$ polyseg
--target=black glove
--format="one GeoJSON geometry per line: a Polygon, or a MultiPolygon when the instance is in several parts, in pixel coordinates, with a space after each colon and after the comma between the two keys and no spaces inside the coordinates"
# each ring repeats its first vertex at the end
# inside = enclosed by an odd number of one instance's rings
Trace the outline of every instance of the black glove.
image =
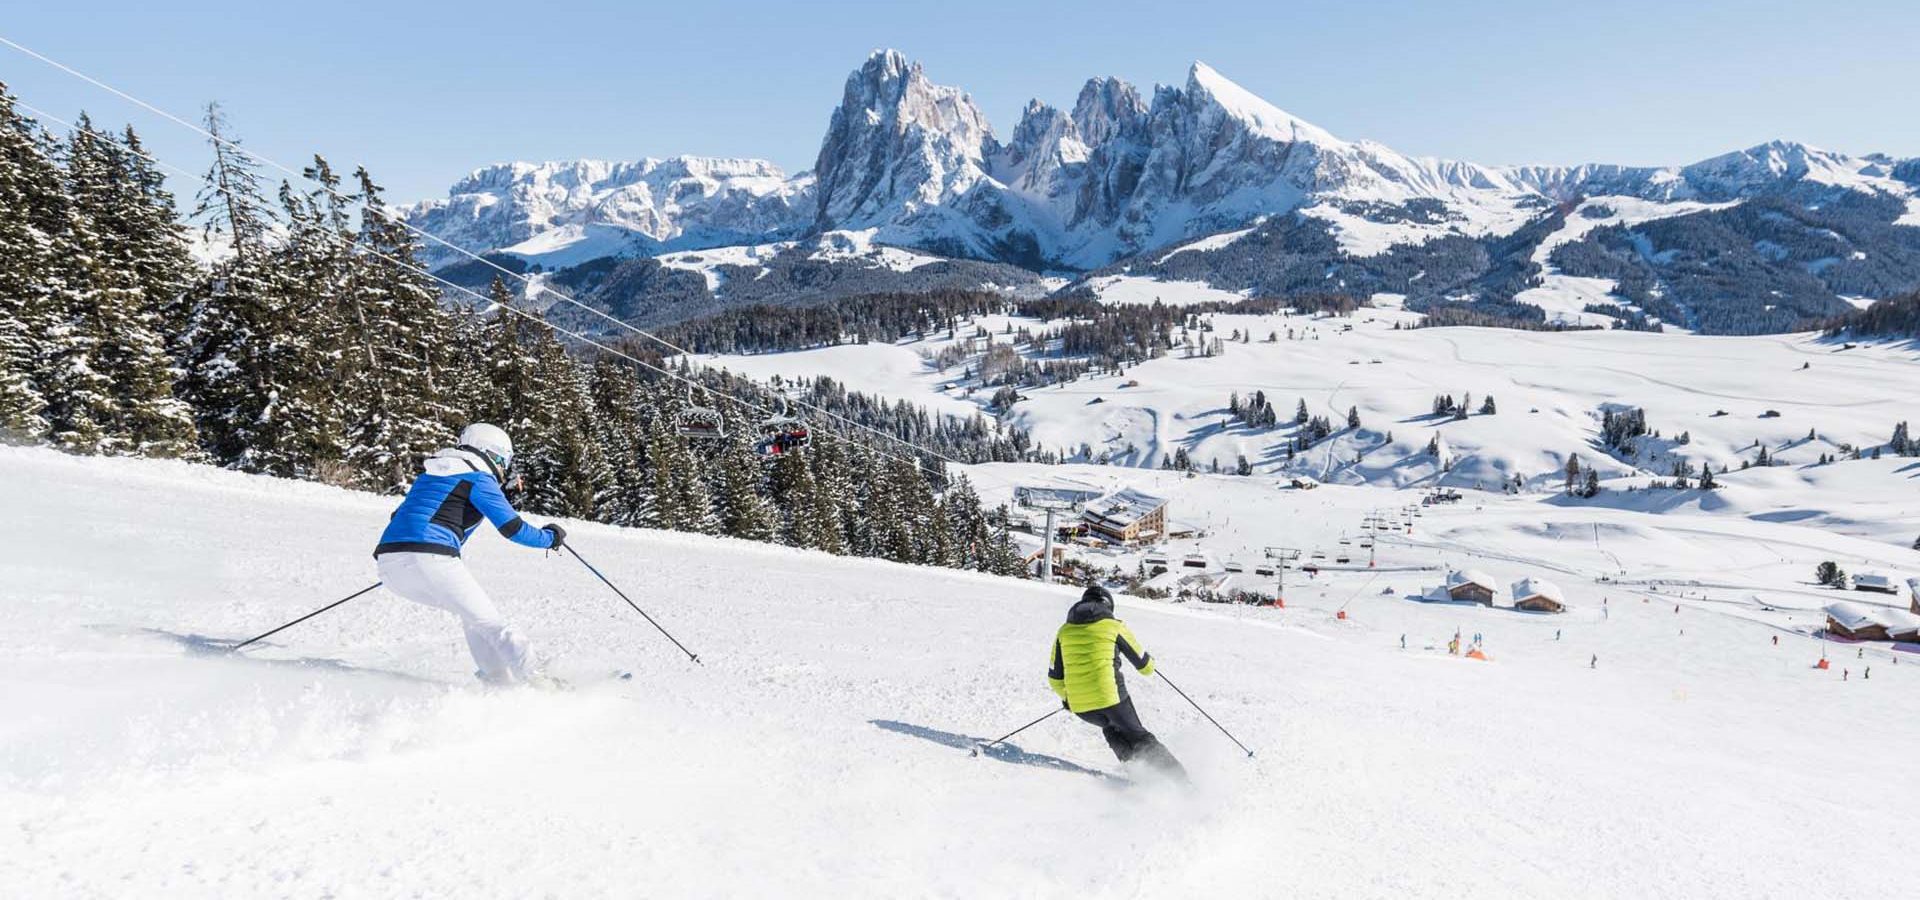
{"type": "Polygon", "coordinates": [[[1062,709],[1064,710],[1071,711],[1070,701],[1063,699],[1062,702],[1062,709]]]}
{"type": "Polygon", "coordinates": [[[559,550],[564,544],[566,533],[564,529],[556,523],[549,523],[541,529],[549,533],[551,540],[551,545],[549,549],[559,550]]]}

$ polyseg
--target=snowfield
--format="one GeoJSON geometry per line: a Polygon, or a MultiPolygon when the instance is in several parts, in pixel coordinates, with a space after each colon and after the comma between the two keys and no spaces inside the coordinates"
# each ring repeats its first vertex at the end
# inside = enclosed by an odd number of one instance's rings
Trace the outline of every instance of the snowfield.
{"type": "MultiPolygon", "coordinates": [[[[1222,340],[1221,355],[1188,357],[1183,349],[1113,374],[1023,391],[1007,420],[1066,457],[1156,468],[1183,448],[1197,466],[1232,470],[1241,455],[1261,474],[1307,475],[1328,482],[1399,487],[1452,486],[1493,490],[1519,476],[1536,492],[1558,489],[1569,453],[1626,486],[1669,475],[1676,459],[1724,471],[1755,459],[1762,444],[1774,459],[1797,466],[1842,453],[1842,443],[1866,449],[1885,442],[1898,421],[1920,421],[1920,345],[1890,342],[1844,345],[1811,334],[1745,337],[1605,331],[1546,333],[1474,328],[1395,329],[1418,322],[1420,315],[1390,308],[1367,308],[1347,317],[1208,314],[1194,342],[1222,340]],[[1603,409],[1641,407],[1659,439],[1648,438],[1638,459],[1617,458],[1598,445],[1603,409]],[[1332,437],[1289,459],[1293,413],[1303,399],[1311,416],[1326,416],[1337,428],[1332,437]],[[1248,398],[1262,390],[1281,418],[1278,428],[1252,429],[1228,415],[1230,397],[1248,398]],[[1434,396],[1442,393],[1469,400],[1475,414],[1463,422],[1430,415],[1434,396]],[[1487,395],[1495,396],[1497,415],[1477,415],[1487,395]],[[1361,429],[1345,429],[1348,410],[1358,410],[1361,429]],[[1437,436],[1442,457],[1425,452],[1437,436]]],[[[916,360],[951,344],[944,332],[895,345],[850,345],[790,353],[699,358],[705,364],[762,377],[831,376],[857,389],[953,412],[985,407],[995,390],[967,388],[965,364],[939,372],[916,360]]],[[[963,325],[954,340],[965,340],[976,325],[998,343],[1009,342],[1008,326],[1045,332],[1047,323],[991,316],[963,325]]]]}
{"type": "MultiPolygon", "coordinates": [[[[1829,643],[1832,669],[1815,670],[1814,614],[1583,579],[1604,568],[1728,569],[1802,551],[1754,542],[1686,542],[1628,510],[1568,511],[1572,519],[1613,518],[1603,545],[1534,511],[1446,509],[1383,551],[1381,572],[1333,572],[1290,592],[1287,610],[1122,600],[1122,612],[1168,674],[1259,753],[1248,760],[1163,684],[1132,681],[1143,716],[1196,775],[1191,793],[1146,783],[1125,787],[1087,771],[1116,771],[1092,728],[1056,718],[1016,738],[1017,749],[974,760],[961,748],[1039,717],[1056,703],[1043,682],[1047,646],[1072,590],[719,540],[569,523],[574,544],[704,657],[694,667],[574,562],[477,535],[468,560],[499,604],[580,688],[570,693],[478,690],[452,619],[376,592],[231,657],[218,649],[372,582],[370,550],[391,500],[178,463],[68,458],[45,450],[0,449],[0,485],[21,515],[0,570],[0,879],[12,896],[791,896],[1896,897],[1911,889],[1897,850],[1920,826],[1906,791],[1920,722],[1910,715],[1920,656],[1829,643]],[[1515,578],[1554,556],[1573,611],[1559,617],[1411,602],[1379,592],[1439,579],[1426,565],[1449,555],[1515,578]],[[1463,660],[1436,649],[1455,633],[1484,633],[1489,662],[1463,660]]],[[[1302,529],[1404,491],[1332,485],[1310,494],[1223,477],[1240,496],[1260,485],[1264,515],[1302,529]]],[[[1766,535],[1901,560],[1886,544],[1780,521],[1766,535]]]]}

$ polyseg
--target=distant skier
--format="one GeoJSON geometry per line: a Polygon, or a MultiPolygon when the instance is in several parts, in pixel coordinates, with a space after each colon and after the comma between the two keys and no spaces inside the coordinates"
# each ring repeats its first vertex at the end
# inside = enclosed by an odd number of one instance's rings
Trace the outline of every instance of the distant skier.
{"type": "Polygon", "coordinates": [[[462,547],[482,521],[491,522],[503,537],[536,550],[561,548],[566,534],[557,523],[533,528],[518,515],[501,490],[514,456],[510,437],[497,426],[476,422],[462,431],[458,446],[440,450],[424,462],[424,473],[415,481],[382,534],[374,553],[380,578],[388,590],[411,601],[451,612],[460,618],[479,679],[491,685],[546,684],[551,680],[530,665],[527,640],[505,623],[495,606],[466,568],[461,558],[462,547]]]}
{"type": "Polygon", "coordinates": [[[1590,659],[1590,669],[1597,669],[1597,654],[1593,654],[1590,659]]]}
{"type": "Polygon", "coordinates": [[[1120,670],[1123,659],[1145,677],[1154,674],[1154,663],[1125,624],[1114,617],[1113,595],[1102,586],[1092,584],[1069,610],[1066,623],[1059,628],[1052,649],[1048,680],[1053,691],[1063,699],[1063,706],[1083,720],[1102,729],[1103,736],[1119,760],[1124,763],[1137,758],[1174,777],[1185,780],[1185,769],[1141,722],[1129,696],[1120,670]]]}

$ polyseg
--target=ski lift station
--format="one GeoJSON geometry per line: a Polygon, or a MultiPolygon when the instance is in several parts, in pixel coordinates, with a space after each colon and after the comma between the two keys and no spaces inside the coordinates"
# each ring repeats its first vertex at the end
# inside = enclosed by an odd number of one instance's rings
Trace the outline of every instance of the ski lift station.
{"type": "Polygon", "coordinates": [[[1105,496],[1090,503],[1082,513],[1082,517],[1090,532],[1116,544],[1131,546],[1158,542],[1166,536],[1168,500],[1129,488],[1105,496]]]}

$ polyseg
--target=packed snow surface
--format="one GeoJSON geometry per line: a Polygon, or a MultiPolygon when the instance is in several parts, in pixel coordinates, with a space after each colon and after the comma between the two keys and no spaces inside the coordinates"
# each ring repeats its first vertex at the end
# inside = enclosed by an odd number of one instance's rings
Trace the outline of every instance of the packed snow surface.
{"type": "MultiPolygon", "coordinates": [[[[1143,717],[1195,774],[1191,792],[1090,774],[1118,770],[1091,727],[1057,716],[980,759],[963,748],[1031,721],[1057,705],[1043,683],[1047,646],[1072,590],[712,539],[569,523],[572,543],[700,654],[694,667],[577,564],[478,535],[467,557],[478,578],[577,691],[480,691],[450,618],[376,592],[231,656],[220,645],[282,623],[373,581],[369,551],[393,500],[167,462],[83,459],[0,447],[0,483],[18,516],[0,574],[0,880],[14,896],[793,896],[1898,897],[1911,887],[1900,865],[1825,865],[1916,834],[1920,818],[1906,792],[1920,721],[1909,715],[1920,659],[1814,640],[1818,597],[1800,611],[1590,581],[1604,564],[1586,522],[1605,519],[1606,548],[1625,566],[1728,567],[1730,547],[1639,527],[1633,511],[1439,510],[1383,554],[1379,573],[1333,571],[1291,590],[1284,611],[1122,599],[1121,611],[1166,673],[1258,753],[1246,758],[1162,682],[1131,681],[1143,717]],[[1573,612],[1554,617],[1400,599],[1449,561],[1515,577],[1556,558],[1573,612]],[[1484,634],[1485,663],[1439,650],[1454,633],[1484,634]]],[[[1221,496],[1254,496],[1274,528],[1313,529],[1320,503],[1349,510],[1408,492],[1339,486],[1280,493],[1269,479],[1217,478],[1221,496]]],[[[1899,570],[1888,547],[1778,522],[1771,533],[1877,555],[1876,568],[1899,570]]],[[[1745,541],[1768,559],[1810,551],[1745,541]]]]}

